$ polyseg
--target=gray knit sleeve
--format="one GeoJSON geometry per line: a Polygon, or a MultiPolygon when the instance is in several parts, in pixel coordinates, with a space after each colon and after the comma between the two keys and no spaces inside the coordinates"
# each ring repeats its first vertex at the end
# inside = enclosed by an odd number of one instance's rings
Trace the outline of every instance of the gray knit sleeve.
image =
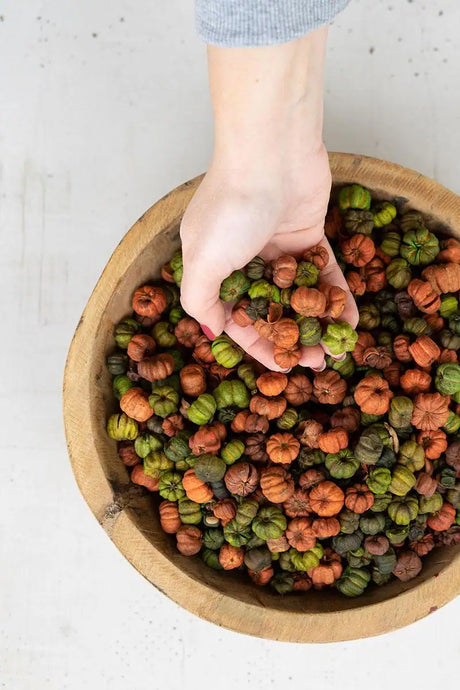
{"type": "Polygon", "coordinates": [[[288,42],[330,22],[351,0],[196,0],[196,18],[198,34],[205,42],[220,46],[237,47],[250,47],[288,42]]]}

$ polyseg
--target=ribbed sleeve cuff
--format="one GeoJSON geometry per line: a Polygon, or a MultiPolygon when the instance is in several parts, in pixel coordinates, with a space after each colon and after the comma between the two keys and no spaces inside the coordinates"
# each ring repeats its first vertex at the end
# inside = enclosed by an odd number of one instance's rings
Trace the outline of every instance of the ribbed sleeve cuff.
{"type": "Polygon", "coordinates": [[[252,47],[287,42],[300,37],[330,22],[351,0],[196,0],[196,21],[198,34],[205,42],[224,47],[252,47]]]}

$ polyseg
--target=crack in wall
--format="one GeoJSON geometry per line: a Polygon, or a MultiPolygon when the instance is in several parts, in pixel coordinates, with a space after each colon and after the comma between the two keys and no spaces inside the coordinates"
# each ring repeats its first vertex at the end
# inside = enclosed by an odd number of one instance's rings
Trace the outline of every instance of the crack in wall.
{"type": "Polygon", "coordinates": [[[111,537],[116,523],[122,512],[140,498],[146,495],[143,487],[130,484],[131,485],[113,485],[114,490],[112,502],[107,505],[105,509],[100,523],[107,534],[111,537]]]}

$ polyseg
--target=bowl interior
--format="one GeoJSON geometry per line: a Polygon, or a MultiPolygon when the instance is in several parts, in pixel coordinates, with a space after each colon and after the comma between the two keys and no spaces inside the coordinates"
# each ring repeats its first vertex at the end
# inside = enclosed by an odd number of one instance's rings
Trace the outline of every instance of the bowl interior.
{"type": "MultiPolygon", "coordinates": [[[[359,599],[348,599],[333,590],[320,591],[281,597],[267,588],[255,587],[242,573],[213,571],[199,557],[187,558],[176,551],[174,536],[165,534],[160,527],[157,508],[159,497],[131,484],[127,470],[118,457],[115,443],[105,433],[106,419],[116,408],[112,393],[111,378],[105,367],[105,357],[114,350],[113,335],[114,325],[131,312],[131,297],[136,286],[160,277],[160,268],[179,245],[179,225],[184,209],[199,180],[195,180],[172,193],[176,198],[167,197],[159,203],[169,202],[167,212],[150,209],[132,228],[115,252],[99,282],[83,316],[70,353],[65,382],[66,428],[70,452],[78,484],[99,521],[121,549],[140,571],[155,584],[159,584],[156,566],[166,570],[173,579],[180,574],[178,589],[196,584],[203,597],[215,600],[217,611],[224,601],[238,603],[265,614],[278,611],[290,615],[323,614],[368,609],[430,583],[459,560],[459,547],[435,549],[424,560],[424,566],[419,576],[408,583],[394,581],[383,587],[370,586],[359,599]],[[117,523],[123,514],[123,542],[120,546],[117,536],[117,523]],[[86,410],[86,418],[79,412],[75,398],[77,390],[86,410]],[[90,425],[90,433],[82,440],[81,428],[90,425]],[[132,543],[142,537],[133,552],[132,543]]],[[[431,198],[420,204],[410,185],[388,180],[383,173],[378,177],[374,166],[374,180],[366,183],[381,198],[397,198],[398,202],[428,213],[430,226],[438,232],[459,235],[460,223],[454,226],[434,195],[446,191],[431,181],[431,198]]],[[[331,159],[334,181],[338,185],[353,181],[365,184],[370,175],[353,163],[350,155],[345,166],[344,160],[331,159]]],[[[173,582],[170,587],[162,587],[172,598],[212,620],[240,629],[245,627],[219,618],[218,612],[208,614],[197,605],[188,605],[175,591],[173,582]]],[[[325,632],[317,639],[346,639],[361,636],[361,630],[325,632]]],[[[415,613],[413,620],[446,602],[441,597],[435,601],[428,601],[420,614],[415,613]]],[[[288,635],[280,635],[284,639],[299,639],[294,630],[288,635]]],[[[318,636],[312,632],[299,638],[315,640],[318,636]]],[[[389,620],[377,633],[391,628],[394,623],[389,620]]],[[[266,634],[257,628],[244,631],[266,634]]],[[[457,564],[455,587],[459,588],[457,564]]],[[[266,635],[279,638],[278,633],[266,635]]]]}

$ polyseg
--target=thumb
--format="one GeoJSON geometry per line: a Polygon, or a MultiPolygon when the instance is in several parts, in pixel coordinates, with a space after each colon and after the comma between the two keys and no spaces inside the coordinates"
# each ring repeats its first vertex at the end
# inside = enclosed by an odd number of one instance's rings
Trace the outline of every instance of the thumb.
{"type": "Polygon", "coordinates": [[[188,258],[184,254],[183,265],[183,274],[181,284],[181,304],[185,311],[202,325],[206,326],[212,333],[214,337],[221,334],[224,329],[226,318],[223,304],[219,297],[220,285],[225,276],[221,276],[215,272],[215,268],[204,264],[199,257],[188,258]]]}

